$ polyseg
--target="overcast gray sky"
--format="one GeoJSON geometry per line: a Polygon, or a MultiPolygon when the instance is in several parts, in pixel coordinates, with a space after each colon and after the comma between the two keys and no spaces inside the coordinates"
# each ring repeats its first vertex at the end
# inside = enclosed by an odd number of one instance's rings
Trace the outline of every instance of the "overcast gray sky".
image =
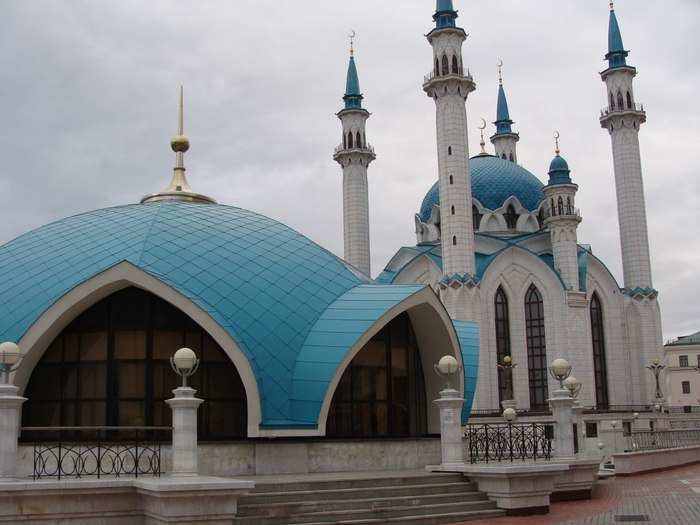
{"type": "MultiPolygon", "coordinates": [[[[379,157],[369,170],[373,275],[378,274],[399,246],[415,244],[413,215],[436,178],[434,104],[421,91],[422,76],[431,69],[431,48],[423,36],[430,29],[434,0],[204,0],[187,2],[170,0],[3,0],[0,22],[0,243],[48,222],[83,211],[132,202],[168,184],[174,159],[168,143],[175,130],[178,84],[186,85],[186,132],[193,146],[185,159],[192,187],[224,203],[253,210],[283,221],[342,257],[341,171],[330,157],[341,136],[334,113],[340,110],[347,64],[348,31],[357,30],[357,59],[366,107],[373,113],[367,131],[379,157]]],[[[552,131],[560,130],[562,149],[580,189],[577,201],[585,217],[578,234],[621,280],[621,265],[609,136],[598,125],[599,110],[607,103],[599,75],[607,45],[608,8],[605,0],[455,0],[462,25],[470,35],[463,54],[479,86],[468,105],[472,154],[478,152],[478,118],[494,121],[497,90],[496,62],[501,56],[512,117],[521,136],[519,162],[543,180],[553,154],[552,131]]],[[[700,157],[697,100],[700,3],[696,0],[617,0],[616,7],[631,64],[637,66],[636,98],[645,105],[649,120],[641,136],[655,286],[660,290],[665,338],[700,330],[700,272],[698,161],[700,157]]]]}

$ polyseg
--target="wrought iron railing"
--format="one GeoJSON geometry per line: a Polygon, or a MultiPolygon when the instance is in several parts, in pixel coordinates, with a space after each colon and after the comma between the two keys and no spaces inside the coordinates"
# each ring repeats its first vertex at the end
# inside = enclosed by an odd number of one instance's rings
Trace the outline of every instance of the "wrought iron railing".
{"type": "Polygon", "coordinates": [[[50,478],[114,477],[151,475],[157,477],[161,475],[161,443],[170,439],[171,427],[26,427],[21,430],[25,441],[30,441],[33,445],[33,479],[50,478]]]}
{"type": "Polygon", "coordinates": [[[439,78],[461,77],[466,79],[473,80],[472,76],[469,69],[466,70],[466,75],[464,69],[460,67],[457,73],[439,74],[433,71],[428,74],[424,76],[424,84],[426,84],[434,79],[439,78]]]}
{"type": "Polygon", "coordinates": [[[653,412],[653,407],[649,405],[600,405],[593,407],[585,407],[583,412],[588,414],[593,413],[620,413],[649,412],[653,412]]]}
{"type": "Polygon", "coordinates": [[[482,462],[526,461],[551,460],[553,433],[553,426],[548,424],[532,423],[530,424],[497,424],[467,425],[464,434],[468,444],[469,458],[472,464],[482,462]]]}
{"type": "Polygon", "coordinates": [[[633,103],[631,106],[626,104],[619,106],[609,106],[601,110],[601,117],[603,117],[613,113],[628,112],[632,111],[639,112],[645,112],[642,104],[633,103]]]}
{"type": "Polygon", "coordinates": [[[672,430],[668,431],[656,431],[634,432],[627,437],[627,450],[631,452],[653,450],[680,448],[700,445],[700,430],[672,430]]]}
{"type": "Polygon", "coordinates": [[[361,146],[353,147],[347,147],[342,144],[335,148],[334,153],[336,155],[340,153],[355,151],[368,152],[372,154],[376,154],[374,148],[371,144],[368,143],[361,146]]]}

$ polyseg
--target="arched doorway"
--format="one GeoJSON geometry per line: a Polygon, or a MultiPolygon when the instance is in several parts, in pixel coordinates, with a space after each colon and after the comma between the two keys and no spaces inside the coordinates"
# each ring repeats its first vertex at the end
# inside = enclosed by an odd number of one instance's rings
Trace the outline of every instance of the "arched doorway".
{"type": "Polygon", "coordinates": [[[408,315],[404,313],[393,320],[372,338],[353,359],[344,372],[333,396],[327,422],[326,433],[327,437],[360,437],[364,438],[422,436],[427,434],[427,413],[425,379],[416,338],[408,315]]]}
{"type": "Polygon", "coordinates": [[[178,309],[151,293],[132,287],[116,292],[92,306],[70,323],[53,341],[32,372],[25,393],[28,400],[23,410],[23,426],[167,426],[171,424],[171,412],[165,401],[173,396],[171,392],[177,385],[177,378],[170,368],[169,360],[175,350],[183,346],[191,347],[201,359],[201,365],[191,384],[205,401],[199,409],[199,437],[203,440],[232,439],[245,437],[247,420],[245,391],[239,373],[221,348],[199,325],[178,309]]]}

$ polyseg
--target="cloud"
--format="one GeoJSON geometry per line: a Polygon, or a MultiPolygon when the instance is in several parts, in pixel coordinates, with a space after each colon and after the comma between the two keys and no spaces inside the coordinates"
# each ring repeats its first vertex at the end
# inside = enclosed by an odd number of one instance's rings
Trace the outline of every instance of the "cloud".
{"type": "MultiPolygon", "coordinates": [[[[167,185],[174,159],[167,144],[175,130],[177,86],[183,82],[186,94],[186,131],[193,145],[186,157],[189,181],[197,191],[214,196],[219,202],[252,209],[287,223],[342,256],[341,173],[330,155],[340,140],[340,125],[334,115],[341,107],[350,28],[357,31],[357,59],[366,107],[372,112],[367,135],[379,154],[369,173],[373,266],[376,275],[400,246],[414,243],[413,216],[436,177],[434,105],[421,90],[422,77],[431,67],[431,50],[423,35],[430,29],[433,2],[411,0],[338,2],[313,0],[209,0],[205,2],[76,0],[4,1],[0,30],[1,94],[0,242],[52,220],[90,209],[132,202],[167,185]]],[[[577,202],[584,216],[579,236],[621,278],[620,255],[610,143],[596,118],[607,100],[599,77],[607,42],[607,8],[590,2],[545,0],[455,1],[469,36],[464,57],[479,85],[468,104],[472,153],[477,151],[479,117],[494,121],[497,89],[496,62],[502,57],[511,112],[521,136],[519,161],[542,180],[553,154],[552,131],[561,131],[562,148],[580,188],[577,202]]],[[[662,294],[664,333],[669,337],[700,329],[699,282],[696,266],[700,253],[694,228],[698,223],[698,134],[693,116],[694,88],[700,81],[694,54],[700,42],[694,23],[700,14],[700,4],[692,0],[677,1],[673,7],[649,0],[619,0],[616,5],[631,63],[639,68],[636,97],[645,104],[650,119],[641,136],[655,284],[662,294]]]]}

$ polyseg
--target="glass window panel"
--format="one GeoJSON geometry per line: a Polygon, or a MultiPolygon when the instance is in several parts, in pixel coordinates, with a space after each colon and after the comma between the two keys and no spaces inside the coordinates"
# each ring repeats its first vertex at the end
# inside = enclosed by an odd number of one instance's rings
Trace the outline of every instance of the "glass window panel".
{"type": "Polygon", "coordinates": [[[85,401],[80,403],[79,408],[80,426],[106,426],[106,403],[103,401],[85,401]]]}
{"type": "Polygon", "coordinates": [[[185,347],[192,349],[197,355],[200,359],[202,356],[202,349],[201,332],[197,331],[198,332],[185,332],[185,347]]]}
{"type": "Polygon", "coordinates": [[[386,367],[386,346],[383,340],[372,340],[366,344],[364,348],[357,354],[353,360],[353,365],[357,367],[386,367]]]}
{"type": "Polygon", "coordinates": [[[58,339],[54,341],[46,351],[42,359],[44,362],[51,363],[62,362],[62,338],[59,337],[58,339]]]}
{"type": "Polygon", "coordinates": [[[155,399],[167,399],[172,397],[172,391],[179,386],[179,377],[173,372],[169,363],[161,362],[153,362],[153,373],[154,383],[153,390],[155,399]]]}
{"type": "Polygon", "coordinates": [[[204,335],[204,340],[203,359],[208,362],[228,362],[229,360],[225,353],[211,337],[207,334],[204,335]]]}
{"type": "Polygon", "coordinates": [[[532,409],[546,409],[546,400],[548,396],[546,349],[544,322],[544,309],[541,294],[535,286],[531,285],[526,295],[525,302],[526,324],[526,338],[528,358],[528,370],[530,394],[530,405],[532,409]]]}
{"type": "Polygon", "coordinates": [[[153,332],[153,358],[159,360],[164,360],[169,361],[176,351],[184,346],[184,333],[181,331],[159,331],[161,330],[153,332]]]}
{"type": "Polygon", "coordinates": [[[78,365],[74,364],[64,364],[61,370],[61,382],[60,391],[62,394],[63,399],[74,399],[77,397],[78,379],[78,365]]]}
{"type": "Polygon", "coordinates": [[[79,335],[76,333],[66,333],[62,336],[64,347],[64,351],[63,358],[65,362],[74,362],[79,360],[79,335]]]}
{"type": "Polygon", "coordinates": [[[30,391],[28,391],[28,398],[37,400],[54,401],[60,399],[60,367],[55,365],[48,365],[40,364],[35,369],[32,376],[37,378],[32,382],[30,391]]]}
{"type": "Polygon", "coordinates": [[[146,368],[145,363],[139,363],[123,362],[117,364],[118,368],[118,398],[145,398],[145,394],[146,368]]]}
{"type": "Polygon", "coordinates": [[[379,436],[387,436],[389,433],[389,422],[388,403],[384,402],[376,402],[373,407],[373,419],[374,435],[379,436]]]}
{"type": "Polygon", "coordinates": [[[121,401],[118,405],[118,410],[119,414],[118,423],[119,426],[145,426],[145,402],[141,401],[121,401]]]}
{"type": "Polygon", "coordinates": [[[107,346],[108,336],[107,332],[89,332],[80,334],[80,357],[81,361],[103,361],[107,360],[107,346]]]}
{"type": "Polygon", "coordinates": [[[105,399],[107,392],[106,386],[107,384],[106,363],[81,364],[79,371],[80,389],[81,398],[85,399],[105,399]]]}
{"type": "Polygon", "coordinates": [[[208,430],[210,434],[219,435],[226,437],[240,435],[240,429],[243,423],[245,413],[241,403],[233,401],[214,401],[209,403],[208,409],[209,426],[208,430]]]}
{"type": "Polygon", "coordinates": [[[148,318],[149,300],[149,296],[141,290],[134,288],[129,288],[116,293],[111,296],[112,329],[117,330],[141,330],[145,328],[148,318]]]}
{"type": "MultiPolygon", "coordinates": [[[[63,402],[61,406],[61,426],[78,426],[77,417],[77,409],[78,405],[74,402],[63,402]]],[[[52,426],[51,424],[46,426],[52,426]]]]}
{"type": "Polygon", "coordinates": [[[153,426],[172,426],[172,412],[170,407],[163,401],[155,401],[153,408],[154,415],[153,426]]]}
{"type": "Polygon", "coordinates": [[[392,414],[393,422],[392,435],[408,435],[410,430],[410,425],[408,405],[401,403],[394,403],[392,406],[393,413],[392,414]]]}
{"type": "Polygon", "coordinates": [[[368,437],[373,435],[373,415],[371,411],[371,405],[368,403],[353,403],[353,435],[360,437],[368,437]]]}
{"type": "Polygon", "coordinates": [[[146,359],[146,331],[118,331],[114,333],[114,359],[146,359]]]}
{"type": "Polygon", "coordinates": [[[348,367],[341,378],[335,393],[335,397],[339,402],[343,402],[350,401],[352,398],[351,367],[348,367]]]}
{"type": "Polygon", "coordinates": [[[33,402],[31,408],[32,416],[36,418],[37,423],[30,426],[60,426],[61,406],[59,402],[33,402]]]}

